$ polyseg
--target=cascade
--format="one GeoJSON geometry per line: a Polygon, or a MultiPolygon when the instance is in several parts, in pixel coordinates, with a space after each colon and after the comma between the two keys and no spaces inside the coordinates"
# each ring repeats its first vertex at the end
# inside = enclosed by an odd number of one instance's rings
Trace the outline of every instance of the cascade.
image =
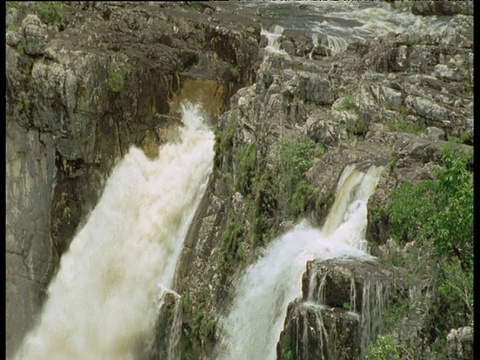
{"type": "MultiPolygon", "coordinates": [[[[354,258],[360,261],[374,258],[365,251],[367,247],[364,237],[366,225],[366,202],[374,190],[383,167],[368,163],[357,165],[347,166],[342,174],[337,187],[336,199],[323,230],[314,228],[304,221],[299,224],[291,231],[277,238],[265,249],[262,257],[248,268],[239,280],[230,312],[219,320],[220,341],[216,351],[216,360],[238,359],[276,359],[276,344],[282,329],[288,304],[301,295],[301,278],[307,262],[314,259],[354,258]]],[[[319,298],[324,298],[322,283],[309,289],[317,289],[319,298]]],[[[306,301],[312,307],[322,307],[318,302],[306,301]]],[[[321,317],[316,317],[320,327],[325,332],[321,317]]],[[[350,312],[351,316],[358,317],[356,313],[350,312]]],[[[311,278],[310,282],[317,281],[311,278]]]]}
{"type": "Polygon", "coordinates": [[[286,56],[289,56],[287,52],[284,50],[280,49],[279,37],[280,39],[281,37],[284,29],[283,27],[279,25],[275,25],[273,29],[273,32],[270,32],[262,28],[261,33],[263,35],[267,38],[268,43],[265,49],[266,53],[278,54],[286,56]]]}
{"type": "Polygon", "coordinates": [[[170,293],[176,265],[188,227],[203,193],[212,168],[214,135],[203,122],[199,108],[185,104],[182,109],[184,126],[180,128],[178,139],[160,147],[158,158],[151,160],[139,149],[132,147],[126,155],[116,166],[108,179],[102,196],[83,227],[75,236],[68,251],[62,257],[58,272],[48,288],[48,297],[35,327],[26,337],[14,359],[49,359],[137,359],[142,357],[147,339],[152,330],[165,294],[170,293]]]}

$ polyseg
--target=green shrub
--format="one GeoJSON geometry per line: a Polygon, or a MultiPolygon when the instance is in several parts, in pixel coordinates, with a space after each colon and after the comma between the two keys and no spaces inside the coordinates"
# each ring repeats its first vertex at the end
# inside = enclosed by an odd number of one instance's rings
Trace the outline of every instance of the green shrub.
{"type": "Polygon", "coordinates": [[[7,1],[6,4],[7,8],[13,8],[19,10],[21,10],[25,7],[25,3],[23,2],[11,1],[7,1]]]}
{"type": "MultiPolygon", "coordinates": [[[[416,238],[427,221],[431,213],[436,210],[436,206],[434,196],[435,183],[432,181],[425,181],[415,186],[408,182],[402,184],[390,193],[390,201],[385,210],[388,216],[389,225],[387,236],[394,238],[398,242],[405,242],[416,238]]],[[[375,215],[376,220],[380,217],[380,212],[375,215]]]]}
{"type": "Polygon", "coordinates": [[[282,348],[281,356],[280,359],[283,360],[292,360],[294,359],[292,351],[289,349],[282,348]]]}
{"type": "Polygon", "coordinates": [[[236,78],[236,76],[237,78],[239,74],[239,70],[237,66],[231,66],[230,69],[231,74],[236,78]]]}
{"type": "Polygon", "coordinates": [[[359,119],[355,121],[351,121],[347,123],[345,129],[346,131],[349,136],[355,136],[365,137],[369,130],[369,126],[366,120],[360,119],[359,119]]]}
{"type": "Polygon", "coordinates": [[[367,350],[366,354],[364,358],[366,360],[400,360],[400,357],[397,352],[397,346],[398,346],[394,340],[391,335],[388,334],[383,336],[379,336],[377,340],[370,345],[367,350]]]}
{"type": "Polygon", "coordinates": [[[399,241],[405,241],[417,239],[421,241],[433,240],[434,248],[439,256],[445,255],[449,258],[456,257],[460,260],[463,268],[473,266],[473,175],[468,168],[468,164],[473,154],[463,154],[454,155],[451,149],[447,147],[444,151],[441,168],[434,172],[438,181],[423,181],[415,186],[409,183],[403,184],[390,193],[390,202],[385,209],[390,226],[387,234],[399,241]]]}
{"type": "MultiPolygon", "coordinates": [[[[444,340],[450,329],[473,324],[474,305],[473,300],[473,184],[473,174],[470,169],[473,153],[454,152],[446,146],[442,158],[442,166],[433,172],[436,181],[423,181],[416,185],[405,183],[390,193],[390,202],[383,211],[385,213],[377,213],[375,217],[386,215],[389,223],[388,235],[400,242],[404,241],[415,240],[418,247],[425,255],[424,265],[430,252],[434,270],[429,276],[433,274],[432,283],[435,290],[431,316],[433,317],[432,326],[429,330],[433,341],[431,359],[446,353],[444,340]]],[[[388,307],[385,320],[387,331],[389,322],[395,327],[404,314],[408,314],[410,309],[401,305],[388,307]]],[[[418,272],[415,265],[407,265],[407,273],[418,272]]]]}
{"type": "Polygon", "coordinates": [[[275,234],[271,232],[276,222],[277,214],[278,211],[277,188],[274,178],[268,169],[267,171],[258,173],[254,183],[253,192],[254,200],[248,215],[253,226],[253,237],[252,242],[255,247],[263,245],[275,236],[275,234]]]}
{"type": "Polygon", "coordinates": [[[396,132],[400,132],[404,133],[415,134],[417,135],[423,132],[424,132],[425,129],[421,126],[417,124],[413,125],[403,120],[398,121],[394,120],[389,120],[386,122],[387,128],[388,126],[389,131],[396,132]]]}
{"type": "Polygon", "coordinates": [[[110,69],[108,75],[107,82],[109,87],[111,91],[115,93],[119,93],[123,91],[124,87],[124,79],[123,74],[119,71],[115,71],[117,70],[110,69]]]}
{"type": "Polygon", "coordinates": [[[341,99],[340,103],[337,108],[337,110],[341,111],[350,110],[355,108],[355,100],[352,95],[347,94],[341,99]]]}
{"type": "Polygon", "coordinates": [[[305,139],[295,143],[282,142],[280,145],[278,163],[276,178],[278,182],[278,188],[279,196],[283,199],[288,215],[296,219],[303,214],[310,207],[315,207],[316,197],[318,191],[314,185],[308,183],[305,176],[307,171],[313,166],[316,157],[323,155],[324,149],[318,148],[313,140],[309,139],[305,139]]]}
{"type": "Polygon", "coordinates": [[[244,195],[247,196],[250,194],[253,180],[255,175],[256,161],[256,144],[248,144],[241,147],[238,151],[235,157],[236,175],[235,183],[236,189],[244,195]]]}
{"type": "Polygon", "coordinates": [[[215,167],[220,167],[221,164],[225,157],[227,157],[231,154],[231,150],[233,149],[235,133],[236,123],[236,117],[234,112],[230,117],[224,129],[215,128],[215,129],[214,160],[215,167]]]}
{"type": "Polygon", "coordinates": [[[472,134],[468,133],[463,133],[462,135],[458,136],[448,135],[448,141],[455,143],[471,145],[473,145],[473,139],[472,134]]]}
{"type": "Polygon", "coordinates": [[[409,115],[409,112],[405,105],[400,105],[397,110],[401,116],[405,117],[404,118],[409,115]]]}
{"type": "Polygon", "coordinates": [[[61,25],[65,17],[65,15],[62,9],[65,5],[59,2],[37,2],[37,10],[39,18],[47,25],[52,25],[57,26],[61,25]]]}
{"type": "Polygon", "coordinates": [[[473,207],[474,203],[473,194],[473,173],[469,171],[469,163],[473,156],[473,152],[469,154],[460,153],[456,155],[447,147],[442,158],[443,167],[434,173],[438,181],[435,199],[437,208],[429,217],[427,222],[422,228],[421,237],[425,239],[433,239],[434,246],[439,255],[447,255],[448,258],[457,257],[460,261],[464,269],[473,266],[473,207]]]}

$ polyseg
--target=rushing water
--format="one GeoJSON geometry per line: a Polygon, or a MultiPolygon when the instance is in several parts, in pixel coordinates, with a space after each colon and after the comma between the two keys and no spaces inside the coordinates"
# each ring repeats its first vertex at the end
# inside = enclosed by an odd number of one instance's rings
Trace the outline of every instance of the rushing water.
{"type": "Polygon", "coordinates": [[[351,42],[364,42],[369,39],[379,38],[401,34],[404,40],[414,42],[421,33],[423,37],[428,36],[441,38],[443,33],[448,31],[449,23],[452,17],[425,17],[413,15],[408,9],[402,10],[393,9],[388,2],[380,1],[259,1],[252,2],[240,1],[241,6],[256,8],[262,15],[262,33],[270,40],[267,51],[287,55],[279,46],[280,37],[283,30],[290,29],[303,31],[312,38],[313,45],[322,45],[330,49],[332,56],[345,51],[351,42]]]}
{"type": "Polygon", "coordinates": [[[260,359],[271,360],[275,359],[277,341],[282,329],[288,304],[301,295],[301,278],[307,261],[315,259],[325,260],[334,258],[351,257],[361,260],[373,258],[366,251],[365,230],[367,222],[366,215],[366,202],[376,186],[382,168],[372,165],[367,169],[360,171],[357,166],[348,166],[343,172],[338,185],[336,200],[323,230],[314,228],[303,222],[289,232],[273,241],[258,262],[248,268],[236,288],[236,293],[233,305],[229,314],[220,320],[221,341],[217,351],[217,360],[239,360],[260,359]]]}
{"type": "Polygon", "coordinates": [[[85,225],[74,238],[68,251],[62,256],[59,272],[48,288],[48,298],[36,327],[26,338],[16,358],[29,360],[82,359],[138,359],[141,355],[146,337],[151,333],[163,295],[172,285],[175,268],[183,243],[187,229],[206,186],[207,179],[212,167],[214,135],[203,123],[197,107],[183,107],[183,125],[178,140],[162,146],[157,159],[151,160],[140,150],[133,147],[115,168],[108,180],[102,196],[85,225]]]}

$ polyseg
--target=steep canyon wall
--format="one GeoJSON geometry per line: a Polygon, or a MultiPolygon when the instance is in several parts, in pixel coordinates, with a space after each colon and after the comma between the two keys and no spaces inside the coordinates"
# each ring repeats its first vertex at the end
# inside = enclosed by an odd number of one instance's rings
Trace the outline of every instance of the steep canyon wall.
{"type": "MultiPolygon", "coordinates": [[[[230,3],[74,2],[62,6],[60,19],[46,18],[34,2],[7,7],[6,58],[6,186],[7,196],[6,273],[7,356],[12,354],[38,314],[62,254],[97,202],[110,171],[132,144],[142,147],[147,155],[155,157],[158,145],[168,140],[166,129],[178,124],[177,108],[182,99],[197,99],[205,104],[216,133],[214,168],[206,191],[188,233],[175,278],[175,289],[182,299],[170,299],[166,307],[177,309],[177,300],[182,304],[181,328],[175,353],[181,358],[211,359],[220,336],[217,321],[230,307],[234,284],[247,266],[259,258],[268,243],[304,218],[321,227],[333,202],[336,184],[345,165],[369,161],[387,166],[369,203],[367,234],[374,255],[387,259],[388,255],[382,248],[388,223],[373,219],[372,212],[387,203],[388,194],[401,183],[432,179],[430,169],[438,167],[445,143],[462,152],[473,148],[473,18],[469,4],[440,6],[394,1],[389,11],[403,11],[410,16],[449,16],[446,27],[413,33],[392,33],[365,41],[353,41],[337,54],[309,34],[290,30],[278,39],[283,56],[267,52],[268,39],[261,35],[262,11],[230,3]]],[[[426,342],[426,324],[410,337],[426,342]]],[[[168,353],[170,344],[166,341],[156,349],[157,354],[168,353]]],[[[166,334],[161,324],[168,316],[159,322],[158,335],[166,334]]],[[[283,338],[282,347],[294,346],[283,338]]]]}

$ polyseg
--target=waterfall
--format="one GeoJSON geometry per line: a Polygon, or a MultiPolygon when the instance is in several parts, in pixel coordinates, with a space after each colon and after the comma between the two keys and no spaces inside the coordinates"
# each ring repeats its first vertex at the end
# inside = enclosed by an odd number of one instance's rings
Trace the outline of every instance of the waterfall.
{"type": "Polygon", "coordinates": [[[164,294],[170,292],[177,260],[180,254],[188,227],[203,193],[212,168],[214,135],[203,123],[199,108],[189,105],[182,108],[184,125],[179,131],[178,139],[160,147],[158,158],[151,160],[139,149],[132,147],[123,159],[117,164],[107,182],[101,198],[84,226],[75,236],[68,251],[62,256],[59,270],[48,289],[48,297],[35,327],[26,337],[15,359],[43,359],[47,360],[64,359],[137,359],[142,358],[146,341],[153,328],[164,294]]]}
{"type": "Polygon", "coordinates": [[[284,29],[283,27],[279,25],[275,25],[273,29],[273,32],[270,32],[262,28],[261,33],[261,35],[264,35],[267,39],[268,42],[266,47],[265,50],[267,53],[284,55],[285,56],[289,56],[284,49],[280,49],[280,45],[279,40],[281,37],[284,29]]]}
{"type": "MultiPolygon", "coordinates": [[[[361,260],[373,259],[366,251],[365,230],[367,221],[366,216],[366,202],[376,186],[382,167],[367,163],[356,165],[348,166],[342,174],[337,189],[336,199],[326,224],[326,231],[314,228],[304,221],[299,224],[292,230],[276,239],[265,249],[262,257],[248,268],[237,284],[235,296],[231,310],[225,317],[220,318],[219,325],[220,340],[216,353],[217,360],[233,360],[261,359],[272,360],[276,358],[276,344],[282,329],[288,304],[301,295],[301,279],[307,261],[318,259],[324,260],[336,258],[351,257],[361,260]]],[[[319,284],[319,296],[322,297],[323,285],[319,284]]],[[[313,303],[312,306],[322,306],[313,303]]]]}

